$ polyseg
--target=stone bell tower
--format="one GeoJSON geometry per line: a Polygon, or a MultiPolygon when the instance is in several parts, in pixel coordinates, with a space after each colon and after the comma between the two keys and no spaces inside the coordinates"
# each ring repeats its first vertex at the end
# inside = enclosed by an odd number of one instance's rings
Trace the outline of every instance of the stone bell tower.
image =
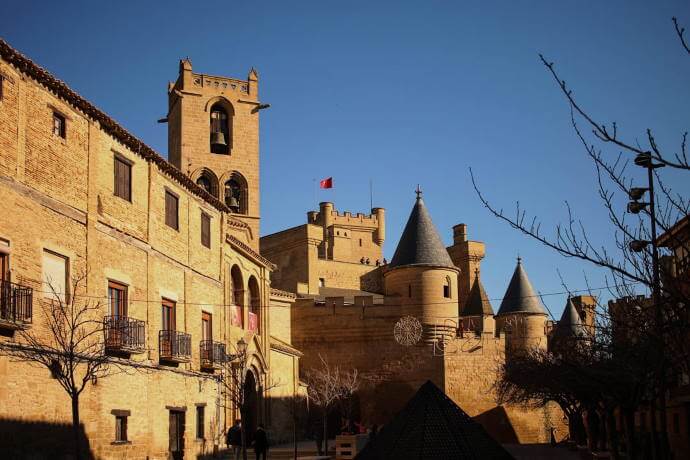
{"type": "Polygon", "coordinates": [[[258,98],[258,73],[252,68],[245,80],[194,73],[190,59],[182,59],[179,65],[179,75],[175,83],[170,83],[168,89],[169,108],[167,118],[163,120],[168,122],[168,143],[169,161],[211,194],[226,204],[235,216],[249,225],[258,242],[259,226],[259,110],[267,106],[260,104],[258,98]]]}

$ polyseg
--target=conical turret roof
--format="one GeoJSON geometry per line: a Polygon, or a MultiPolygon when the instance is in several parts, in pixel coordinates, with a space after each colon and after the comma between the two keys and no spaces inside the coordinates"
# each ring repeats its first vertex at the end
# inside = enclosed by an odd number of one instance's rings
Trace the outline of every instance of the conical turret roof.
{"type": "Polygon", "coordinates": [[[554,336],[565,337],[581,337],[585,335],[585,330],[581,318],[574,305],[570,297],[569,297],[562,315],[556,326],[554,333],[554,336]]]}
{"type": "Polygon", "coordinates": [[[521,258],[518,257],[518,262],[503,299],[497,315],[502,315],[516,313],[524,313],[547,314],[532,286],[522,265],[521,258]]]}
{"type": "Polygon", "coordinates": [[[477,273],[472,287],[467,300],[462,310],[462,316],[494,315],[493,309],[479,277],[477,273]]]}
{"type": "Polygon", "coordinates": [[[449,267],[455,267],[432,221],[421,196],[421,191],[418,190],[415,204],[410,215],[390,264],[391,268],[403,266],[418,265],[449,267]]]}

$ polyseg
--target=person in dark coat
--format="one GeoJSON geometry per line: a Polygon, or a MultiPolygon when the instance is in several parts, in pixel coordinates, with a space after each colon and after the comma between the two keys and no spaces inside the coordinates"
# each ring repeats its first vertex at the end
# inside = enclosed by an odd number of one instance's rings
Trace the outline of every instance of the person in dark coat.
{"type": "Polygon", "coordinates": [[[261,459],[266,460],[267,456],[268,448],[268,437],[263,425],[259,424],[254,436],[254,440],[253,442],[256,456],[256,460],[260,460],[261,459]]]}
{"type": "Polygon", "coordinates": [[[238,418],[235,422],[233,426],[228,430],[226,438],[226,443],[233,451],[235,460],[239,460],[241,455],[242,447],[241,422],[238,418]]]}

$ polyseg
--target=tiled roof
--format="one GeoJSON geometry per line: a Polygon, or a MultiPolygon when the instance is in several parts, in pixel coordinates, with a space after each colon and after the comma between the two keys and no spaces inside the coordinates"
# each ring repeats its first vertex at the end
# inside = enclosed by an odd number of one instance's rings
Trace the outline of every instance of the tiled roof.
{"type": "Polygon", "coordinates": [[[355,458],[357,460],[414,460],[481,459],[491,460],[512,459],[511,455],[496,441],[490,437],[481,425],[475,421],[431,382],[427,381],[400,412],[387,424],[382,427],[373,441],[369,442],[355,458]]]}
{"type": "Polygon", "coordinates": [[[455,267],[435,227],[423,201],[419,193],[390,264],[389,268],[414,265],[423,265],[445,267],[455,267]]]}
{"type": "Polygon", "coordinates": [[[524,313],[547,314],[532,286],[524,269],[520,258],[518,258],[518,262],[503,299],[497,315],[501,315],[515,313],[524,313]]]}
{"type": "Polygon", "coordinates": [[[231,212],[224,203],[212,196],[164,158],[87,100],[74,91],[70,87],[12,47],[5,41],[0,38],[0,57],[21,72],[30,77],[89,118],[99,123],[102,130],[127,147],[134,153],[151,162],[155,163],[161,171],[180,185],[212,205],[219,210],[225,212],[231,212]]]}

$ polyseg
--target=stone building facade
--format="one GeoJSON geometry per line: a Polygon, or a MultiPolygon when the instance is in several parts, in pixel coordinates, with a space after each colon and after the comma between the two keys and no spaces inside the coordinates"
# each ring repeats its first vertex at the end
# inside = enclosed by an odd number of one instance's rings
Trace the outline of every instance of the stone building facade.
{"type": "Polygon", "coordinates": [[[365,383],[361,391],[358,417],[366,423],[384,423],[393,416],[426,380],[431,380],[500,442],[515,443],[549,442],[552,427],[558,427],[559,437],[567,434],[562,412],[555,405],[540,409],[497,405],[493,387],[501,364],[513,354],[547,346],[547,313],[533,289],[520,259],[496,315],[481,283],[481,262],[485,254],[485,243],[467,240],[467,225],[461,224],[453,227],[453,245],[445,248],[418,189],[414,206],[390,264],[382,258],[381,245],[385,231],[382,208],[375,208],[369,216],[335,211],[331,203],[322,203],[318,212],[308,212],[307,224],[262,237],[260,250],[279,266],[272,274],[274,285],[287,290],[296,290],[297,298],[292,314],[293,342],[303,353],[302,370],[318,367],[321,357],[343,368],[357,368],[365,383]],[[361,246],[375,248],[371,253],[360,252],[359,236],[350,237],[363,228],[366,233],[361,246]],[[334,250],[323,250],[328,237],[334,250]],[[346,238],[353,238],[356,244],[349,243],[346,238]],[[375,263],[366,264],[366,257],[375,263]]]}
{"type": "MultiPolygon", "coordinates": [[[[270,276],[275,266],[258,252],[259,212],[259,170],[257,73],[252,70],[246,81],[195,74],[188,59],[181,62],[178,82],[169,86],[170,163],[58,79],[0,40],[0,252],[2,292],[0,314],[0,343],[20,342],[19,328],[30,328],[39,334],[44,330],[43,307],[58,294],[99,305],[107,350],[147,371],[114,375],[89,383],[81,398],[81,416],[91,452],[97,458],[192,458],[212,451],[237,413],[218,383],[220,351],[232,356],[240,339],[248,343],[247,392],[255,402],[250,409],[251,423],[265,422],[275,439],[285,438],[286,405],[272,404],[302,391],[298,375],[300,352],[292,346],[290,312],[296,296],[270,286],[270,276]],[[69,293],[70,278],[87,272],[83,289],[69,293]],[[116,423],[126,417],[126,437],[116,438],[116,423]],[[110,341],[125,334],[131,342],[110,341]]],[[[66,442],[53,438],[71,421],[70,400],[46,369],[0,357],[0,423],[3,427],[2,449],[20,457],[24,449],[54,448],[66,442]]]]}

